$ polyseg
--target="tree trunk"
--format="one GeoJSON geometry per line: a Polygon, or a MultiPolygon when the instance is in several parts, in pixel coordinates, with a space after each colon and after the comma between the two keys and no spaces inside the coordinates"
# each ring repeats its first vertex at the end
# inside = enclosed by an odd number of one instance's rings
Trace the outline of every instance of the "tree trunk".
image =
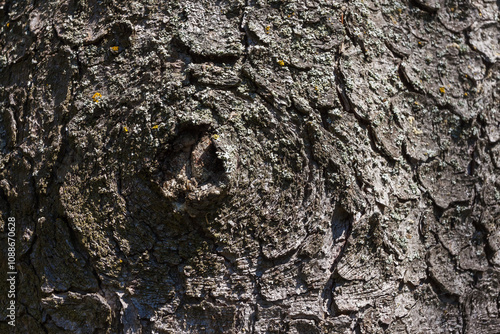
{"type": "Polygon", "coordinates": [[[498,1],[428,0],[379,1],[279,0],[216,1],[0,0],[0,198],[1,228],[0,333],[500,333],[500,65],[498,1]]]}

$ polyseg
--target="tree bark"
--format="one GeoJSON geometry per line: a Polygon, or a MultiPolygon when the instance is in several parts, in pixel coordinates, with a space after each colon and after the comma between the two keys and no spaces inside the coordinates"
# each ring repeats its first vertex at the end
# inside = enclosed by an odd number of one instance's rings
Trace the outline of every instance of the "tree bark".
{"type": "Polygon", "coordinates": [[[0,0],[0,198],[1,228],[0,333],[500,333],[500,64],[498,1],[427,0],[379,1],[276,0],[216,1],[0,0]],[[15,327],[8,306],[15,301],[15,327]],[[15,297],[7,297],[14,287],[15,297]]]}

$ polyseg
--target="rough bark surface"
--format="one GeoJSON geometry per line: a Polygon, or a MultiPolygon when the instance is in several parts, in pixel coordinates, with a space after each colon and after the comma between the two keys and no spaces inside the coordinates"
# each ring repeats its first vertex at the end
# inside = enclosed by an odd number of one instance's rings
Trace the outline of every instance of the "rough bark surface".
{"type": "MultiPolygon", "coordinates": [[[[322,0],[170,1],[0,0],[0,230],[6,232],[7,216],[17,219],[17,317],[15,330],[7,324],[5,295],[0,296],[0,333],[500,333],[500,95],[499,2],[491,0],[330,1],[322,0]]],[[[7,272],[6,233],[1,234],[1,273],[7,272]]],[[[2,275],[0,291],[7,291],[7,282],[2,275]]]]}

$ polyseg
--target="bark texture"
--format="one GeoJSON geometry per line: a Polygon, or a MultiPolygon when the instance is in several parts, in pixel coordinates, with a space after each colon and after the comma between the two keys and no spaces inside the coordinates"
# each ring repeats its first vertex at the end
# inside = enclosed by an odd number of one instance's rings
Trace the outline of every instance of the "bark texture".
{"type": "MultiPolygon", "coordinates": [[[[297,0],[182,1],[0,0],[0,155],[1,271],[7,272],[6,217],[17,218],[17,317],[15,329],[7,324],[5,295],[0,296],[1,333],[382,333],[500,333],[500,95],[499,2],[491,0],[361,0],[357,1],[297,0]]],[[[2,294],[8,287],[3,275],[0,284],[2,294]]]]}

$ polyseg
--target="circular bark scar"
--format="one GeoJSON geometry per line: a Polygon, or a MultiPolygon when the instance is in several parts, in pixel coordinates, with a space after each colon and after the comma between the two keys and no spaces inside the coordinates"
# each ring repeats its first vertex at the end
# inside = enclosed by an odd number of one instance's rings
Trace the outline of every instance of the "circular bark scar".
{"type": "Polygon", "coordinates": [[[224,171],[223,162],[217,157],[217,150],[208,132],[194,129],[190,131],[184,131],[179,134],[166,153],[166,157],[163,164],[164,175],[166,176],[162,186],[164,193],[168,199],[178,203],[182,209],[188,212],[192,216],[196,216],[199,212],[204,213],[211,207],[215,207],[215,202],[223,196],[227,178],[224,171]]]}

